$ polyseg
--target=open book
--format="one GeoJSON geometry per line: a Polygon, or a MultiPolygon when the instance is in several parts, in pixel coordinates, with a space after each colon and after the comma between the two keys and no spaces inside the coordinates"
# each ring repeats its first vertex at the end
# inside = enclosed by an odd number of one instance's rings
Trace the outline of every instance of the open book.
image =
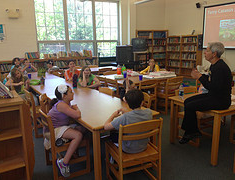
{"type": "Polygon", "coordinates": [[[13,95],[7,87],[0,81],[0,97],[3,98],[13,98],[14,96],[13,95]]]}

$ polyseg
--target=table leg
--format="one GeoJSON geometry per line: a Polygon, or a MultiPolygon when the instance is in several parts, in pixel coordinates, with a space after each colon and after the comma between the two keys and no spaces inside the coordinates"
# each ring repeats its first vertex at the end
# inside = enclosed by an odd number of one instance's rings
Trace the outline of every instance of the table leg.
{"type": "Polygon", "coordinates": [[[171,104],[170,117],[170,143],[174,143],[175,139],[175,136],[174,138],[175,134],[175,125],[174,110],[174,102],[175,101],[171,100],[171,104]]]}
{"type": "Polygon", "coordinates": [[[211,151],[211,164],[212,166],[216,166],[218,162],[218,154],[219,146],[220,134],[221,120],[221,116],[219,114],[215,114],[214,116],[213,129],[212,144],[211,151]]]}
{"type": "Polygon", "coordinates": [[[94,164],[94,175],[96,180],[102,180],[102,173],[101,158],[101,154],[100,137],[100,132],[98,131],[93,131],[93,148],[94,164]]]}

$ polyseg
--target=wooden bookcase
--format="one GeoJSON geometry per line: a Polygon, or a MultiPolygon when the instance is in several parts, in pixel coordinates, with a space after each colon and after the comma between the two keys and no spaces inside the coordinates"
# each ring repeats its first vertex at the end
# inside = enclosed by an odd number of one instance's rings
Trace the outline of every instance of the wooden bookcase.
{"type": "Polygon", "coordinates": [[[34,148],[32,136],[32,128],[30,118],[30,114],[29,107],[25,104],[20,96],[14,91],[13,92],[14,98],[8,99],[0,99],[0,117],[1,115],[0,122],[0,180],[17,179],[25,179],[29,180],[32,179],[34,165],[35,161],[34,156],[34,148]]]}
{"type": "MultiPolygon", "coordinates": [[[[54,65],[59,66],[57,67],[65,69],[68,68],[67,63],[68,60],[74,60],[76,64],[76,66],[93,65],[98,65],[98,58],[96,57],[59,57],[61,58],[56,58],[38,59],[30,59],[30,62],[33,63],[34,66],[38,68],[39,67],[45,67],[46,69],[46,62],[50,59],[52,59],[54,63],[54,65]]],[[[2,76],[5,73],[9,73],[12,65],[12,61],[0,61],[0,71],[2,76]]]]}
{"type": "Polygon", "coordinates": [[[194,68],[198,65],[202,65],[202,50],[198,48],[198,39],[200,35],[184,35],[180,36],[169,36],[167,40],[167,70],[174,71],[177,75],[181,75],[187,77],[191,77],[190,73],[191,75],[192,68],[194,68]]]}
{"type": "Polygon", "coordinates": [[[150,56],[149,58],[153,58],[160,68],[166,68],[166,50],[167,42],[168,30],[137,30],[136,33],[136,37],[143,38],[145,38],[147,42],[148,47],[148,51],[150,56]]]}

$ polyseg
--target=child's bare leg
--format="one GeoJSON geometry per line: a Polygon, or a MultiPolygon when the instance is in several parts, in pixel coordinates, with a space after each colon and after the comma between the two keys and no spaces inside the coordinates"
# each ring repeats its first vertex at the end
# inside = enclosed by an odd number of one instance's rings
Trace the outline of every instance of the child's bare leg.
{"type": "Polygon", "coordinates": [[[70,159],[71,159],[71,157],[78,147],[81,141],[82,141],[83,135],[80,131],[79,131],[71,128],[67,129],[64,133],[62,137],[66,139],[69,139],[73,141],[71,141],[64,158],[63,160],[64,164],[68,164],[70,159]]]}

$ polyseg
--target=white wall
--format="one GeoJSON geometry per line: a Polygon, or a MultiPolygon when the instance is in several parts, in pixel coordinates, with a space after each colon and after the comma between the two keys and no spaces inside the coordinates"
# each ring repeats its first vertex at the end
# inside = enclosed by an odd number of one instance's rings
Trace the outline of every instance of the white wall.
{"type": "Polygon", "coordinates": [[[36,36],[35,20],[34,11],[34,1],[32,0],[1,0],[0,3],[0,24],[5,24],[6,34],[7,38],[4,42],[0,43],[0,61],[3,60],[11,60],[15,57],[24,57],[24,53],[27,52],[33,52],[37,51],[36,36]],[[5,10],[8,8],[9,9],[19,9],[20,11],[20,15],[19,19],[9,19],[5,10]]]}

